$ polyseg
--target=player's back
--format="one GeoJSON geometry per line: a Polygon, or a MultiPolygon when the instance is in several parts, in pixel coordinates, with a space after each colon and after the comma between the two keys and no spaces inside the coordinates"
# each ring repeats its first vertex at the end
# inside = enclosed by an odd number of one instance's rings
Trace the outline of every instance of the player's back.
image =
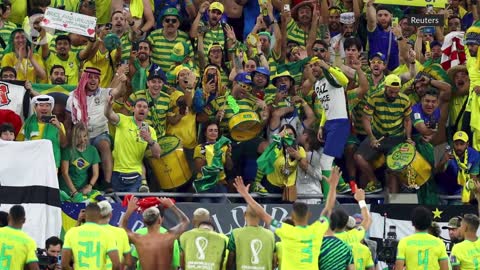
{"type": "Polygon", "coordinates": [[[464,270],[465,269],[478,269],[480,264],[480,238],[474,242],[467,240],[465,240],[460,243],[454,245],[452,249],[450,261],[451,261],[452,266],[460,266],[460,269],[464,270]]]}
{"type": "Polygon", "coordinates": [[[424,270],[426,269],[431,270],[440,269],[439,261],[448,259],[446,252],[445,246],[442,240],[425,232],[418,232],[402,239],[401,239],[398,245],[397,260],[405,260],[406,269],[411,270],[424,270]]]}
{"type": "Polygon", "coordinates": [[[295,270],[300,269],[305,270],[318,269],[318,257],[320,253],[320,248],[322,244],[323,237],[329,226],[328,218],[322,216],[319,220],[308,226],[294,226],[284,223],[272,222],[272,228],[277,236],[279,236],[282,242],[281,246],[283,259],[282,261],[281,270],[295,270]]]}
{"type": "Polygon", "coordinates": [[[355,269],[359,270],[360,269],[364,270],[365,268],[374,267],[374,263],[373,261],[371,252],[369,248],[365,245],[361,243],[356,243],[352,245],[352,250],[354,259],[355,269]]]}
{"type": "Polygon", "coordinates": [[[159,233],[158,230],[156,231],[149,232],[145,235],[138,235],[138,237],[134,243],[138,253],[139,257],[140,264],[143,270],[151,270],[170,269],[173,255],[173,245],[177,235],[170,233],[159,233]]]}
{"type": "Polygon", "coordinates": [[[62,249],[71,249],[74,259],[74,264],[75,270],[85,270],[104,269],[106,268],[108,253],[118,250],[117,249],[116,243],[112,236],[104,227],[94,223],[88,222],[80,226],[72,228],[65,234],[65,243],[62,249]]]}
{"type": "Polygon", "coordinates": [[[17,270],[23,270],[25,265],[38,261],[36,254],[36,244],[34,240],[24,232],[21,230],[7,226],[0,229],[0,269],[17,270]]]}

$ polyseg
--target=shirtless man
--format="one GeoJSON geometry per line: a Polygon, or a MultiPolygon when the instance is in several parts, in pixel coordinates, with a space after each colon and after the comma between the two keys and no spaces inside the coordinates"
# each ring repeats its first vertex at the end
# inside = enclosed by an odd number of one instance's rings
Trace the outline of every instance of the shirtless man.
{"type": "Polygon", "coordinates": [[[145,235],[140,235],[127,228],[128,221],[132,213],[137,210],[138,206],[137,205],[138,199],[134,197],[129,201],[125,215],[122,219],[120,224],[127,232],[129,239],[135,246],[138,252],[140,260],[140,264],[143,270],[155,270],[170,269],[172,258],[172,253],[174,241],[176,239],[186,230],[190,222],[187,216],[178,208],[174,204],[170,199],[162,197],[160,201],[163,207],[171,209],[176,215],[180,222],[177,226],[171,228],[168,232],[163,234],[159,233],[159,229],[162,223],[163,219],[158,208],[156,207],[151,207],[144,211],[143,216],[143,220],[148,229],[148,233],[145,235]]]}

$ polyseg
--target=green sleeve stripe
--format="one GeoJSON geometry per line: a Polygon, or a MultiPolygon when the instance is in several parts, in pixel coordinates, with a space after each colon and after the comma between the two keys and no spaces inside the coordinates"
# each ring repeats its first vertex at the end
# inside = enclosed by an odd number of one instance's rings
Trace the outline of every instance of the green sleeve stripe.
{"type": "Polygon", "coordinates": [[[62,247],[62,249],[67,250],[72,250],[72,248],[68,247],[62,247]]]}
{"type": "Polygon", "coordinates": [[[403,258],[397,257],[396,260],[400,260],[405,261],[405,258],[403,258]]]}
{"type": "Polygon", "coordinates": [[[458,266],[461,264],[458,262],[454,263],[451,263],[452,266],[458,266]]]}
{"type": "Polygon", "coordinates": [[[27,261],[26,264],[34,263],[38,262],[38,259],[34,259],[34,260],[27,261]]]}
{"type": "Polygon", "coordinates": [[[107,250],[107,253],[109,253],[113,251],[117,251],[118,253],[118,249],[116,248],[112,248],[114,249],[107,250]]]}
{"type": "Polygon", "coordinates": [[[446,260],[449,258],[447,257],[442,257],[444,258],[439,258],[438,261],[446,260]]]}
{"type": "Polygon", "coordinates": [[[370,265],[366,265],[366,268],[374,267],[374,264],[370,265]]]}

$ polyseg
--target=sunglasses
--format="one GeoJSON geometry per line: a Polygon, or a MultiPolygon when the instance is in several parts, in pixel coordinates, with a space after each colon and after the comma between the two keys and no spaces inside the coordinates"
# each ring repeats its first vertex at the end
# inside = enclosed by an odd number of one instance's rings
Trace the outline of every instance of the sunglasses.
{"type": "Polygon", "coordinates": [[[327,51],[325,48],[313,48],[313,51],[318,52],[319,52],[323,53],[327,51]]]}
{"type": "Polygon", "coordinates": [[[247,91],[251,91],[252,90],[252,86],[249,85],[241,82],[238,82],[238,85],[243,89],[247,91]]]}
{"type": "Polygon", "coordinates": [[[381,60],[371,60],[370,63],[373,64],[382,64],[385,63],[381,60]]]}
{"type": "Polygon", "coordinates": [[[179,20],[175,19],[168,19],[168,18],[164,20],[166,23],[173,24],[177,22],[179,20]]]}

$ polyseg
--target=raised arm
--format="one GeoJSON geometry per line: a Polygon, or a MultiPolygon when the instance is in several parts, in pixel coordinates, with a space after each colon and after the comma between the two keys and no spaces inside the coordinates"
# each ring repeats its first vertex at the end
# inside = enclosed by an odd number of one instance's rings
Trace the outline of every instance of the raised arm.
{"type": "Polygon", "coordinates": [[[361,224],[360,225],[366,230],[368,230],[372,222],[370,214],[367,206],[365,200],[365,191],[362,189],[357,189],[356,194],[355,192],[354,197],[358,203],[361,210],[361,212],[363,220],[361,224]]]}
{"type": "Polygon", "coordinates": [[[267,225],[271,224],[271,223],[273,219],[265,210],[261,205],[257,203],[249,193],[249,189],[250,185],[245,186],[243,179],[241,176],[236,176],[234,186],[239,194],[244,198],[247,203],[254,211],[267,225]]]}
{"type": "Polygon", "coordinates": [[[174,202],[168,198],[162,197],[160,200],[162,204],[165,208],[170,209],[174,212],[177,218],[180,222],[174,227],[169,230],[170,233],[174,234],[178,238],[182,233],[186,231],[188,227],[190,222],[189,218],[185,215],[185,213],[175,206],[174,202]]]}
{"type": "Polygon", "coordinates": [[[112,106],[114,101],[114,97],[110,95],[109,100],[105,106],[104,113],[108,120],[112,125],[115,125],[119,123],[120,119],[118,115],[113,111],[112,106]]]}
{"type": "Polygon", "coordinates": [[[367,21],[367,29],[369,32],[373,32],[377,26],[376,10],[374,6],[373,7],[374,0],[369,0],[367,3],[367,9],[366,13],[367,21]]]}
{"type": "Polygon", "coordinates": [[[200,25],[201,18],[204,13],[210,5],[210,1],[206,1],[202,3],[196,16],[192,24],[189,34],[192,39],[193,39],[197,38],[199,34],[198,29],[200,25]]]}
{"type": "Polygon", "coordinates": [[[330,177],[327,180],[325,176],[322,176],[328,183],[330,186],[329,192],[327,196],[327,201],[325,205],[325,207],[322,211],[320,216],[323,216],[330,217],[333,208],[335,204],[336,198],[336,188],[338,184],[341,174],[340,168],[337,166],[333,166],[332,168],[330,177]]]}
{"type": "Polygon", "coordinates": [[[127,209],[124,216],[121,218],[120,223],[120,227],[126,230],[128,236],[130,241],[136,237],[136,233],[132,232],[128,227],[128,221],[133,213],[138,209],[138,198],[134,197],[132,197],[128,202],[127,209]]]}

